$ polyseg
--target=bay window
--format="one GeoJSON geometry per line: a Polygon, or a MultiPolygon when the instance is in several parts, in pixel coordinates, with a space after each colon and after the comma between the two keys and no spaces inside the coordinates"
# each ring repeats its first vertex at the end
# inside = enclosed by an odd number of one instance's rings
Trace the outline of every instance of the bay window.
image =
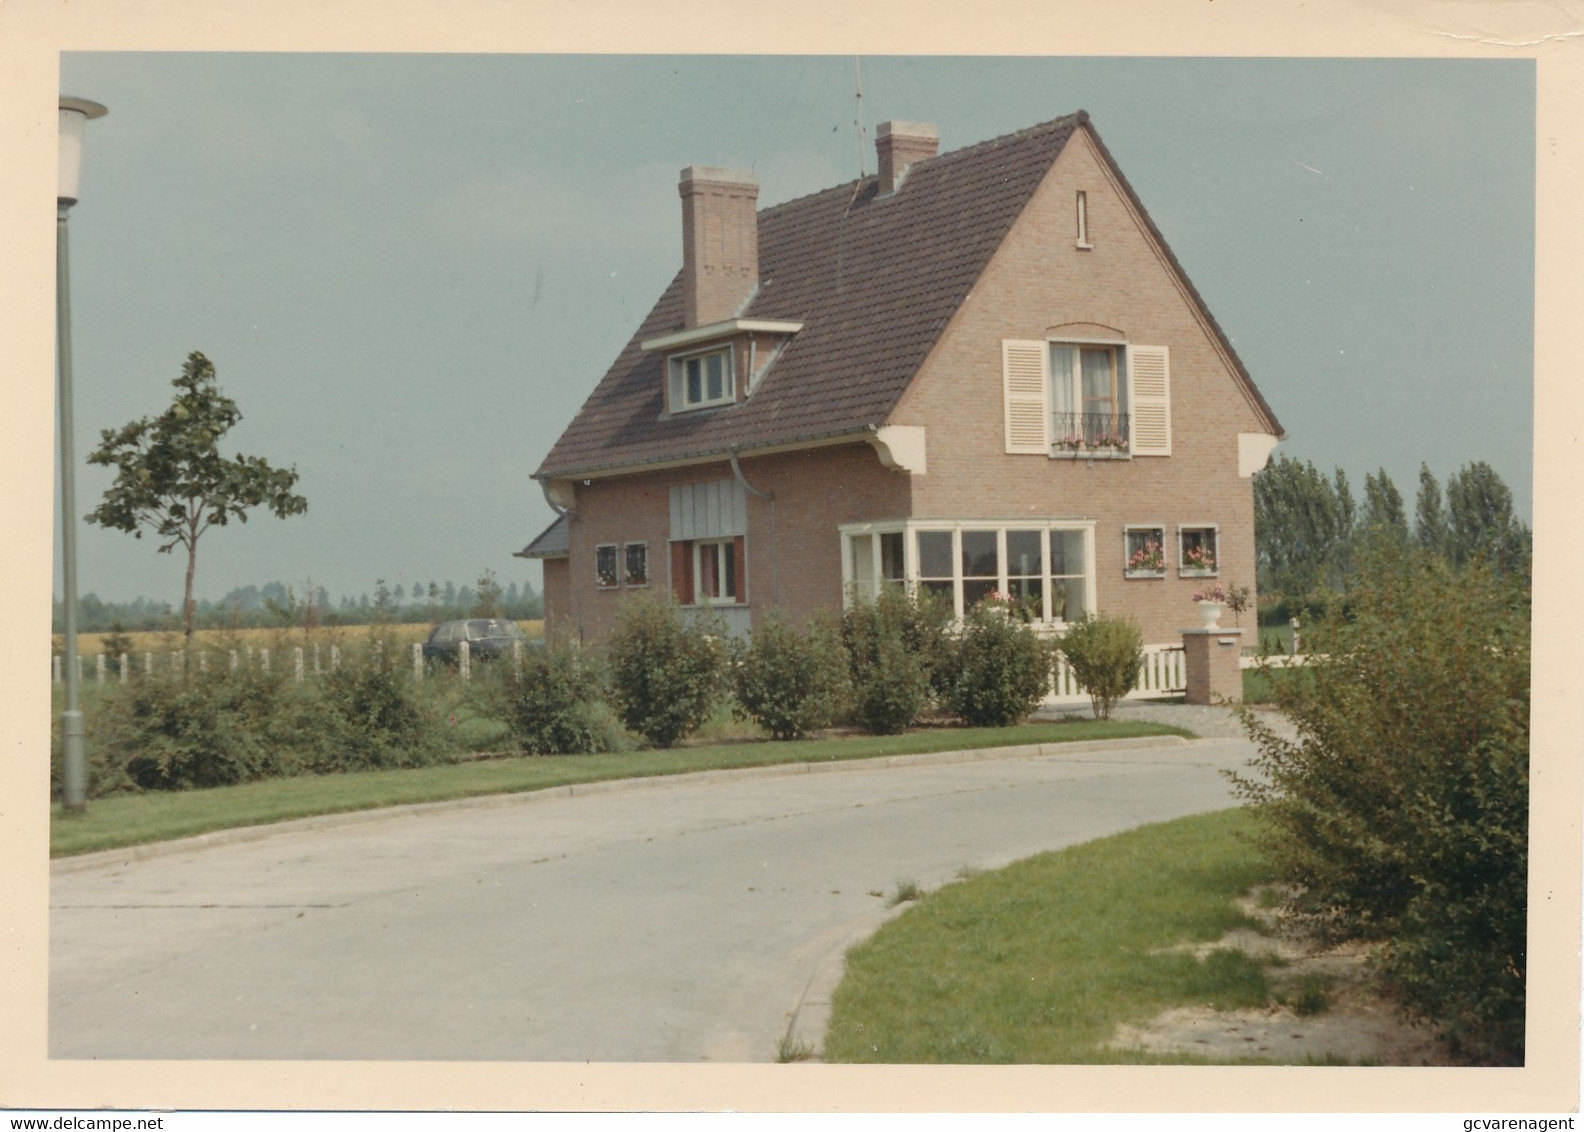
{"type": "Polygon", "coordinates": [[[871,600],[883,585],[912,584],[919,592],[933,595],[960,617],[984,600],[1002,600],[1033,622],[1059,623],[1075,619],[1093,609],[1092,522],[1055,520],[1000,523],[989,521],[901,521],[891,524],[851,524],[843,527],[845,588],[850,599],[871,600]]]}

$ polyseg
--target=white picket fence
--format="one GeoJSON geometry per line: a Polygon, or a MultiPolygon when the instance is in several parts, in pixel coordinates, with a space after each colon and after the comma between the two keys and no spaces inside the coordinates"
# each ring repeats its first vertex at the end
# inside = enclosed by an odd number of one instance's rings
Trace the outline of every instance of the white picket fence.
{"type": "MultiPolygon", "coordinates": [[[[315,642],[310,648],[294,647],[291,651],[293,679],[300,683],[310,675],[317,676],[338,669],[341,663],[340,648],[335,645],[322,646],[315,642]]],[[[98,684],[125,683],[138,661],[124,653],[113,661],[102,653],[92,658],[78,657],[79,681],[91,679],[98,684]]],[[[248,647],[241,650],[228,650],[221,655],[204,649],[197,653],[197,669],[201,674],[210,671],[211,655],[222,657],[229,670],[236,670],[240,665],[257,666],[264,672],[270,671],[271,653],[269,649],[248,647]]],[[[168,653],[143,652],[139,657],[144,675],[151,676],[160,671],[179,675],[185,671],[185,650],[174,650],[168,653]]],[[[422,680],[426,672],[421,643],[411,644],[412,672],[414,680],[422,680]]],[[[464,641],[459,646],[458,670],[462,679],[469,679],[471,672],[470,645],[464,641]]],[[[61,684],[64,678],[63,658],[55,655],[52,659],[52,676],[54,683],[61,684]]],[[[513,643],[513,659],[520,669],[522,653],[521,643],[513,643]]]]}
{"type": "MultiPolygon", "coordinates": [[[[1184,648],[1179,645],[1145,646],[1144,663],[1134,688],[1124,699],[1141,700],[1172,698],[1183,695],[1187,686],[1184,648]]],[[[1089,696],[1079,686],[1066,659],[1058,658],[1055,665],[1053,689],[1044,700],[1047,705],[1089,704],[1089,696]]]]}

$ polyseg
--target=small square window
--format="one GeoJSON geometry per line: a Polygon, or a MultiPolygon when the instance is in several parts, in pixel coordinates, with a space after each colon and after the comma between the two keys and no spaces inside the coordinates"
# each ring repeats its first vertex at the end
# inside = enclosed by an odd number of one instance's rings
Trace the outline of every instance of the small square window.
{"type": "Polygon", "coordinates": [[[608,589],[618,587],[617,546],[613,544],[596,545],[595,554],[596,580],[598,587],[608,589]]]}
{"type": "Polygon", "coordinates": [[[1213,526],[1179,527],[1179,570],[1183,576],[1212,576],[1218,574],[1218,558],[1217,529],[1213,526]]]}
{"type": "Polygon", "coordinates": [[[1166,573],[1164,550],[1164,528],[1157,526],[1130,526],[1125,529],[1125,544],[1124,575],[1130,578],[1153,578],[1164,577],[1166,573]]]}
{"type": "Polygon", "coordinates": [[[732,350],[728,347],[707,352],[672,358],[670,362],[671,385],[670,408],[674,412],[732,403],[735,397],[732,367],[732,350]]]}
{"type": "Polygon", "coordinates": [[[627,543],[624,549],[624,564],[625,570],[624,579],[627,586],[640,587],[649,585],[647,543],[627,543]]]}

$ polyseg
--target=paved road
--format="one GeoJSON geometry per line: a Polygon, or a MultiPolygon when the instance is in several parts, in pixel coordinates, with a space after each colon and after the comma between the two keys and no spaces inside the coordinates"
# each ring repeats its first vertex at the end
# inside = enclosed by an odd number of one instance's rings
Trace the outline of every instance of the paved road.
{"type": "Polygon", "coordinates": [[[817,773],[702,776],[586,793],[525,796],[484,807],[430,809],[353,822],[333,822],[153,857],[60,862],[52,876],[50,1052],[54,1058],[150,1058],[768,1062],[802,1002],[820,998],[845,946],[883,920],[887,895],[905,878],[931,888],[959,875],[1153,821],[1230,805],[1222,768],[1246,762],[1248,743],[1224,738],[1174,745],[1048,750],[1047,756],[972,760],[930,757],[904,767],[845,766],[817,773]]]}

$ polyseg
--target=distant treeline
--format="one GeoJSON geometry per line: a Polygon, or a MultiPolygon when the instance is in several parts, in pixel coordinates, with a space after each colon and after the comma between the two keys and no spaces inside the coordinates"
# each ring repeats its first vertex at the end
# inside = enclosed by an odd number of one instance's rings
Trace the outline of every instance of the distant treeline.
{"type": "MultiPolygon", "coordinates": [[[[529,620],[543,617],[542,597],[527,583],[514,583],[502,591],[489,571],[472,585],[456,586],[452,581],[389,585],[380,579],[373,592],[333,599],[326,589],[309,583],[297,588],[277,581],[234,589],[218,600],[197,602],[196,627],[212,629],[310,625],[366,625],[378,616],[395,623],[421,623],[467,617],[486,611],[515,620],[529,620]]],[[[140,597],[130,602],[105,602],[92,592],[78,598],[78,620],[80,632],[153,631],[180,629],[180,612],[172,602],[159,602],[140,597]]],[[[52,632],[64,632],[64,607],[58,599],[53,605],[52,632]]]]}

